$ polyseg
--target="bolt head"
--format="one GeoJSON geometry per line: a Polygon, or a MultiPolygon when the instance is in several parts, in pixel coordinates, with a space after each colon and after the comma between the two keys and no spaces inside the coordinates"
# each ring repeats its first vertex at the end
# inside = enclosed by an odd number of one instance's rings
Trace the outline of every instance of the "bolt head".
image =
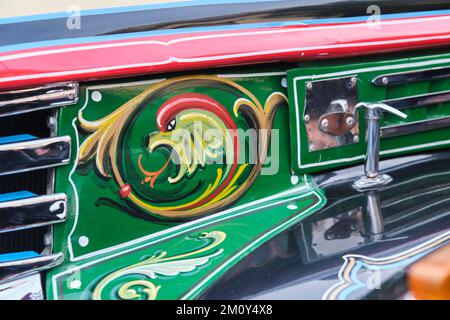
{"type": "Polygon", "coordinates": [[[320,124],[322,128],[327,128],[329,124],[329,121],[327,119],[323,119],[320,124]]]}
{"type": "Polygon", "coordinates": [[[310,117],[307,113],[304,117],[304,122],[307,123],[310,121],[310,117]]]}
{"type": "Polygon", "coordinates": [[[306,85],[307,90],[311,90],[313,86],[314,85],[310,82],[309,81],[306,85]]]}
{"type": "Polygon", "coordinates": [[[312,145],[309,147],[309,151],[315,151],[315,149],[314,145],[312,145]]]}
{"type": "Polygon", "coordinates": [[[387,77],[383,77],[382,79],[382,83],[383,85],[387,85],[389,82],[388,78],[387,77]]]}
{"type": "Polygon", "coordinates": [[[346,118],[346,124],[350,127],[354,125],[355,121],[355,119],[351,116],[350,116],[346,118]]]}
{"type": "Polygon", "coordinates": [[[360,142],[359,141],[359,137],[360,136],[356,135],[353,137],[353,141],[356,143],[360,142]]]}

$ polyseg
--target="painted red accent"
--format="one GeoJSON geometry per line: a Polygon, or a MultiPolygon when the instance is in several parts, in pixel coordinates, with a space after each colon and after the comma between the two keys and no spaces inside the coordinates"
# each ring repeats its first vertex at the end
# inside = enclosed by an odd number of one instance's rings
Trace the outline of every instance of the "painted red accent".
{"type": "Polygon", "coordinates": [[[119,191],[119,196],[123,199],[127,198],[131,192],[131,188],[130,184],[125,184],[124,187],[123,185],[119,191]]]}
{"type": "Polygon", "coordinates": [[[384,20],[380,22],[379,28],[367,23],[349,23],[318,25],[302,25],[233,31],[221,31],[159,36],[105,42],[38,48],[0,54],[0,85],[2,89],[35,85],[44,83],[71,80],[81,81],[184,70],[248,64],[357,56],[371,54],[450,45],[450,15],[384,20]]]}
{"type": "Polygon", "coordinates": [[[165,131],[169,122],[178,114],[183,111],[190,109],[198,109],[208,111],[214,114],[224,122],[226,127],[230,129],[237,130],[237,128],[231,116],[223,105],[210,97],[203,94],[195,93],[184,93],[175,96],[164,103],[158,110],[156,116],[156,120],[159,131],[165,131]]]}

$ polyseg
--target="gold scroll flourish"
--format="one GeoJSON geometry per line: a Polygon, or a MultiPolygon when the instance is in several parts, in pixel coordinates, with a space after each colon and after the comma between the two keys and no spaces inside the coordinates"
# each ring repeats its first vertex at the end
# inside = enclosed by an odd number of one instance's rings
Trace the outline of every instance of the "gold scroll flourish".
{"type": "MultiPolygon", "coordinates": [[[[201,240],[206,239],[210,241],[209,244],[197,250],[169,257],[166,251],[162,251],[141,262],[132,265],[118,270],[103,278],[95,288],[92,297],[95,300],[101,300],[105,287],[113,281],[127,275],[143,275],[150,279],[156,279],[158,275],[171,276],[176,276],[181,273],[189,272],[194,270],[198,267],[205,264],[212,258],[221,255],[224,250],[216,248],[226,239],[226,233],[219,231],[201,233],[197,238],[201,240]]],[[[142,298],[144,293],[147,300],[155,300],[161,287],[155,285],[151,280],[138,280],[127,282],[120,286],[117,294],[120,299],[131,299],[142,298]],[[142,293],[138,293],[136,287],[142,288],[142,293]]]]}

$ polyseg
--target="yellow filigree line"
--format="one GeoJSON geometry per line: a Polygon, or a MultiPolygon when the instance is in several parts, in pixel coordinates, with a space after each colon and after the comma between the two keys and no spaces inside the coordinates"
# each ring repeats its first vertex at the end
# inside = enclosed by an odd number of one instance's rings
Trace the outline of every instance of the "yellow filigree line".
{"type": "MultiPolygon", "coordinates": [[[[96,300],[102,299],[102,293],[106,286],[113,281],[125,275],[138,274],[145,275],[154,279],[159,274],[169,276],[192,270],[201,265],[205,264],[209,259],[223,253],[223,248],[217,251],[207,255],[200,255],[206,252],[211,251],[219,246],[226,238],[226,233],[221,231],[214,231],[207,233],[202,233],[197,239],[208,239],[213,240],[209,244],[199,249],[189,252],[169,257],[165,257],[168,253],[164,251],[149,258],[143,261],[118,270],[108,275],[100,281],[94,290],[92,298],[96,300]],[[177,262],[181,262],[177,266],[177,262]]],[[[147,294],[147,299],[156,299],[159,290],[162,286],[155,286],[150,280],[139,280],[125,283],[118,289],[118,296],[123,299],[133,299],[141,297],[132,287],[137,286],[144,287],[143,291],[147,294]]]]}

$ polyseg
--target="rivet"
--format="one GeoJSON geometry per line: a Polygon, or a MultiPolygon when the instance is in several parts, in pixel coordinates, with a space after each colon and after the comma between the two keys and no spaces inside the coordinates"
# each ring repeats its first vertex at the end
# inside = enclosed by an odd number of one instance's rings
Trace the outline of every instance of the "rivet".
{"type": "Polygon", "coordinates": [[[327,128],[329,124],[329,121],[327,119],[323,119],[320,124],[322,128],[327,128]]]}
{"type": "Polygon", "coordinates": [[[357,83],[357,78],[356,77],[352,77],[351,80],[352,83],[355,84],[357,83]]]}
{"type": "Polygon", "coordinates": [[[86,236],[82,236],[78,239],[80,240],[78,241],[80,246],[82,247],[86,247],[89,243],[89,238],[86,236]]]}
{"type": "Polygon", "coordinates": [[[282,78],[281,82],[281,86],[285,88],[287,88],[288,84],[287,83],[287,78],[283,77],[285,78],[282,78]]]}
{"type": "Polygon", "coordinates": [[[306,83],[306,86],[307,90],[311,90],[313,86],[314,85],[310,82],[306,83]]]}
{"type": "Polygon", "coordinates": [[[383,85],[387,85],[389,83],[389,79],[387,77],[383,77],[382,79],[382,83],[383,85]]]}
{"type": "Polygon", "coordinates": [[[72,289],[77,289],[81,288],[82,284],[80,280],[74,280],[69,283],[69,287],[72,289]]]}
{"type": "Polygon", "coordinates": [[[96,90],[97,91],[92,92],[92,93],[91,97],[93,101],[98,102],[100,102],[102,100],[102,96],[101,92],[96,90]]]}
{"type": "Polygon", "coordinates": [[[360,136],[356,135],[353,137],[353,141],[356,143],[360,142],[359,141],[359,137],[360,136]]]}
{"type": "Polygon", "coordinates": [[[309,147],[309,151],[315,151],[315,149],[314,145],[312,145],[309,147]]]}

